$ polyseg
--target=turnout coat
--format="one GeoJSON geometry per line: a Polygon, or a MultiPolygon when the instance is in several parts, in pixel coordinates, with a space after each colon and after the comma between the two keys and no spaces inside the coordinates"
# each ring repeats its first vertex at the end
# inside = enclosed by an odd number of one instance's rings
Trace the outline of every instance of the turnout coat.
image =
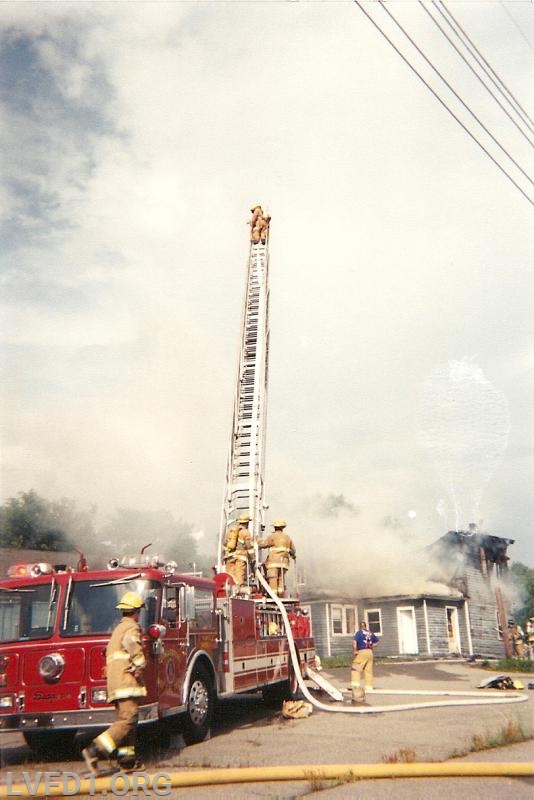
{"type": "Polygon", "coordinates": [[[147,695],[146,687],[140,677],[135,678],[134,671],[143,669],[146,665],[146,659],[143,650],[141,628],[136,620],[128,616],[123,616],[111,635],[106,651],[107,689],[109,702],[135,697],[142,697],[147,695]]]}

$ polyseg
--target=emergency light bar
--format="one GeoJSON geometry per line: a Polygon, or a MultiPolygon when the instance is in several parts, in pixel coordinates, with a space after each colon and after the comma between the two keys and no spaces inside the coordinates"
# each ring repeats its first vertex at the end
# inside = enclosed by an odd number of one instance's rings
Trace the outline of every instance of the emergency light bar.
{"type": "Polygon", "coordinates": [[[124,555],[120,560],[116,557],[109,559],[107,566],[110,570],[121,568],[131,569],[152,568],[162,568],[166,563],[157,555],[146,555],[138,553],[133,555],[124,555]]]}
{"type": "Polygon", "coordinates": [[[42,575],[47,575],[55,573],[52,564],[42,562],[37,563],[22,563],[14,565],[8,568],[8,577],[38,577],[42,575]]]}

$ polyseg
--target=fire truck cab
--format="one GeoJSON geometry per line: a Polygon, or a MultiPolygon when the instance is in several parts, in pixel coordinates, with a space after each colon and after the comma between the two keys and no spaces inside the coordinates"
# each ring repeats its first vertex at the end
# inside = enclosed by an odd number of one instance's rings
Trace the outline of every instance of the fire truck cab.
{"type": "MultiPolygon", "coordinates": [[[[209,579],[194,574],[180,573],[176,564],[143,554],[112,560],[105,570],[88,570],[84,561],[76,568],[47,564],[23,564],[10,568],[7,579],[0,581],[0,731],[20,731],[33,750],[40,752],[72,746],[79,731],[95,735],[114,720],[114,707],[106,701],[105,651],[111,632],[121,615],[116,606],[124,591],[133,590],[142,595],[145,605],[140,618],[147,661],[145,673],[147,696],[139,706],[139,725],[161,722],[182,733],[186,744],[203,741],[209,730],[217,697],[259,690],[269,702],[291,697],[297,687],[289,655],[288,637],[277,605],[253,586],[246,596],[236,596],[231,577],[222,572],[209,579]]],[[[314,646],[308,630],[300,631],[294,641],[303,670],[316,664],[314,646]]],[[[290,618],[298,611],[299,601],[288,599],[283,602],[290,618]]]]}

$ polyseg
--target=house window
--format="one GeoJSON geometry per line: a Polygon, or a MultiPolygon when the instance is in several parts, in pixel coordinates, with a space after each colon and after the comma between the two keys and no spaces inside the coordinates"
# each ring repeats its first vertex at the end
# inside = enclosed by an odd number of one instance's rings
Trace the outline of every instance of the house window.
{"type": "Polygon", "coordinates": [[[345,605],[330,605],[331,619],[331,630],[333,635],[353,635],[356,629],[356,607],[345,605]]]}
{"type": "Polygon", "coordinates": [[[377,635],[382,635],[381,614],[380,609],[365,609],[365,617],[369,631],[377,635]]]}

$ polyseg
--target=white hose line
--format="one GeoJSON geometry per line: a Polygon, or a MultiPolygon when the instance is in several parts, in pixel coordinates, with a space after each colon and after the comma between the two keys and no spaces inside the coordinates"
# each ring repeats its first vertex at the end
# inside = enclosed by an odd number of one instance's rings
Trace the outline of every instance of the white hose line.
{"type": "Polygon", "coordinates": [[[506,693],[506,696],[487,695],[481,696],[476,692],[468,692],[405,690],[394,691],[378,690],[373,690],[373,694],[379,693],[386,694],[437,696],[449,696],[457,698],[478,698],[476,699],[460,699],[452,701],[434,701],[426,703],[414,703],[399,705],[373,706],[343,706],[327,705],[317,700],[309,691],[304,682],[290,624],[284,604],[272,590],[261,574],[257,569],[256,576],[261,585],[280,610],[286,631],[292,663],[300,690],[309,702],[318,709],[329,712],[363,714],[372,714],[428,708],[475,705],[498,705],[523,702],[528,700],[528,695],[515,692],[506,693]]]}

